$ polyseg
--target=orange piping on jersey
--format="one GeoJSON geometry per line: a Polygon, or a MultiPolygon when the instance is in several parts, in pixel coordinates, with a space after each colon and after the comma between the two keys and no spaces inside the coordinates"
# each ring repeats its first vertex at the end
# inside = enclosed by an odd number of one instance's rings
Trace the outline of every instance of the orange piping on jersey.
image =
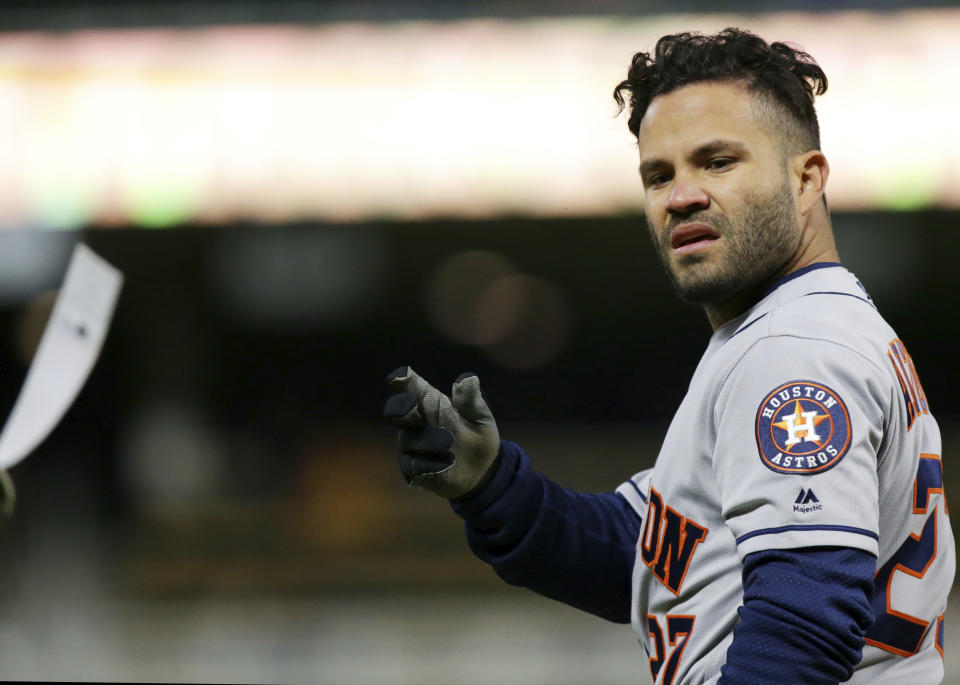
{"type": "Polygon", "coordinates": [[[655,562],[659,554],[661,539],[660,530],[663,517],[663,498],[651,485],[646,518],[644,524],[644,529],[641,535],[640,544],[641,558],[647,566],[655,562]],[[654,516],[650,514],[656,501],[655,524],[651,525],[654,516]],[[648,545],[648,538],[653,538],[649,541],[653,544],[652,550],[648,545]],[[650,562],[646,559],[650,556],[650,562]]]}
{"type": "Polygon", "coordinates": [[[675,657],[671,654],[671,659],[675,664],[675,669],[669,681],[665,680],[664,685],[672,685],[682,657],[693,631],[696,619],[696,615],[679,615],[673,614],[667,616],[668,622],[668,638],[670,646],[676,647],[677,641],[677,637],[681,635],[685,638],[675,657]],[[688,618],[691,622],[689,629],[686,631],[678,631],[671,636],[670,631],[670,618],[688,618]]]}
{"type": "Polygon", "coordinates": [[[897,377],[903,394],[907,398],[906,402],[906,406],[908,418],[908,433],[912,428],[917,414],[917,410],[910,392],[907,387],[905,380],[891,351],[886,352],[897,377]]]}
{"type": "MultiPolygon", "coordinates": [[[[917,507],[918,501],[918,493],[919,479],[915,479],[914,482],[913,514],[926,514],[929,506],[929,495],[938,493],[942,494],[945,503],[945,491],[942,485],[938,488],[928,488],[927,491],[928,498],[927,503],[922,510],[917,507]]],[[[925,453],[920,453],[919,457],[922,459],[931,459],[940,462],[941,476],[942,481],[942,465],[941,456],[937,454],[925,453]]],[[[945,506],[945,514],[946,513],[946,504],[945,506]]]]}
{"type": "Polygon", "coordinates": [[[912,359],[901,339],[897,338],[889,343],[888,357],[892,364],[901,386],[905,399],[908,418],[908,431],[912,428],[915,420],[922,414],[930,414],[929,402],[921,383],[912,359]]]}
{"type": "Polygon", "coordinates": [[[945,659],[944,652],[941,646],[944,622],[945,620],[945,614],[941,614],[937,620],[937,633],[935,637],[934,644],[942,659],[945,659]]]}
{"type": "MultiPolygon", "coordinates": [[[[664,514],[661,518],[661,524],[656,532],[658,537],[657,544],[657,552],[651,561],[647,562],[646,557],[641,557],[653,574],[662,584],[676,596],[680,594],[683,584],[698,545],[705,540],[709,532],[708,528],[697,523],[664,503],[664,514]],[[689,534],[687,525],[691,524],[696,529],[703,532],[702,536],[695,539],[685,559],[677,559],[685,564],[675,590],[669,583],[672,564],[667,552],[670,547],[665,540],[667,523],[666,511],[672,513],[680,520],[679,531],[678,551],[682,551],[686,545],[689,534]],[[661,559],[663,560],[661,572],[658,573],[657,567],[661,565],[661,559]]],[[[657,493],[658,498],[663,502],[662,496],[657,493]]]]}
{"type": "MultiPolygon", "coordinates": [[[[937,556],[938,550],[938,526],[936,518],[936,510],[930,514],[933,518],[934,534],[933,552],[929,560],[920,572],[915,572],[901,564],[896,564],[891,571],[887,580],[886,595],[886,613],[887,613],[924,628],[924,636],[929,629],[930,622],[892,609],[890,594],[895,574],[898,570],[918,579],[923,577],[937,556]]],[[[917,653],[922,645],[922,638],[918,641],[917,648],[912,651],[903,650],[868,638],[864,638],[866,643],[884,650],[908,657],[917,653]]],[[[920,535],[910,533],[910,537],[919,543],[922,537],[922,530],[920,535]]]]}
{"type": "Polygon", "coordinates": [[[649,666],[652,677],[655,679],[666,660],[665,647],[662,630],[659,625],[659,621],[656,615],[652,614],[647,614],[648,636],[654,640],[656,656],[649,657],[649,666]],[[651,623],[657,627],[656,633],[650,630],[651,623]]]}

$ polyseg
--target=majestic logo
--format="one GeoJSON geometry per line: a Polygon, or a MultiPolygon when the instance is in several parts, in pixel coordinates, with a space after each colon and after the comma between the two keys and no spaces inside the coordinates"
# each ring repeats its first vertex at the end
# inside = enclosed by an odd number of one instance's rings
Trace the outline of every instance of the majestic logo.
{"type": "Polygon", "coordinates": [[[821,383],[797,380],[783,384],[768,394],[760,404],[756,419],[756,436],[760,457],[765,466],[776,472],[804,475],[823,472],[836,465],[848,450],[851,437],[849,414],[844,402],[836,392],[821,383]]]}
{"type": "Polygon", "coordinates": [[[819,499],[811,488],[806,490],[801,488],[799,493],[794,503],[793,512],[807,513],[822,510],[823,506],[819,499]]]}

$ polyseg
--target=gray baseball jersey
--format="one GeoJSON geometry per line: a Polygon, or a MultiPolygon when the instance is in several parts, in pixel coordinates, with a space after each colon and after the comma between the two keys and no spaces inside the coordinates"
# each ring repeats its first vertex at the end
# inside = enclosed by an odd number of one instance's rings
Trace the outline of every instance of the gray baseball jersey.
{"type": "Polygon", "coordinates": [[[943,490],[940,434],[909,354],[854,276],[840,265],[817,264],[790,275],[747,312],[716,330],[666,435],[654,467],[617,488],[644,519],[633,576],[632,623],[651,660],[657,685],[715,683],[725,660],[743,596],[741,562],[747,554],[763,550],[827,546],[855,547],[877,556],[876,592],[885,594],[885,609],[877,615],[852,683],[924,685],[941,682],[943,616],[955,569],[954,546],[943,490]]]}

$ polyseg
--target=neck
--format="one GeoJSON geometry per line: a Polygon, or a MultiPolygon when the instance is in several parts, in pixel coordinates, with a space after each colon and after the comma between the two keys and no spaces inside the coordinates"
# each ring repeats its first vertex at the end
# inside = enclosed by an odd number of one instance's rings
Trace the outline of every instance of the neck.
{"type": "Polygon", "coordinates": [[[758,302],[762,295],[774,282],[791,273],[816,263],[827,262],[840,262],[840,257],[836,249],[830,224],[826,223],[815,227],[809,225],[802,233],[799,247],[788,260],[760,283],[743,290],[720,302],[704,304],[704,310],[711,326],[715,331],[722,325],[738,316],[758,302]]]}

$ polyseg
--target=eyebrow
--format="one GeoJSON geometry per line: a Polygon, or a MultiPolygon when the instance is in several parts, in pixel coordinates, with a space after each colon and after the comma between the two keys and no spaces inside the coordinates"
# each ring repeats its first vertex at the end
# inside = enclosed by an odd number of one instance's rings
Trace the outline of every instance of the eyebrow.
{"type": "MultiPolygon", "coordinates": [[[[732,140],[719,139],[715,139],[702,144],[693,150],[688,157],[688,159],[695,160],[703,159],[723,150],[729,150],[736,154],[745,155],[749,152],[747,146],[740,142],[732,140]]],[[[657,158],[642,162],[639,167],[639,172],[641,176],[648,172],[660,167],[669,166],[669,163],[665,160],[657,158]]]]}

